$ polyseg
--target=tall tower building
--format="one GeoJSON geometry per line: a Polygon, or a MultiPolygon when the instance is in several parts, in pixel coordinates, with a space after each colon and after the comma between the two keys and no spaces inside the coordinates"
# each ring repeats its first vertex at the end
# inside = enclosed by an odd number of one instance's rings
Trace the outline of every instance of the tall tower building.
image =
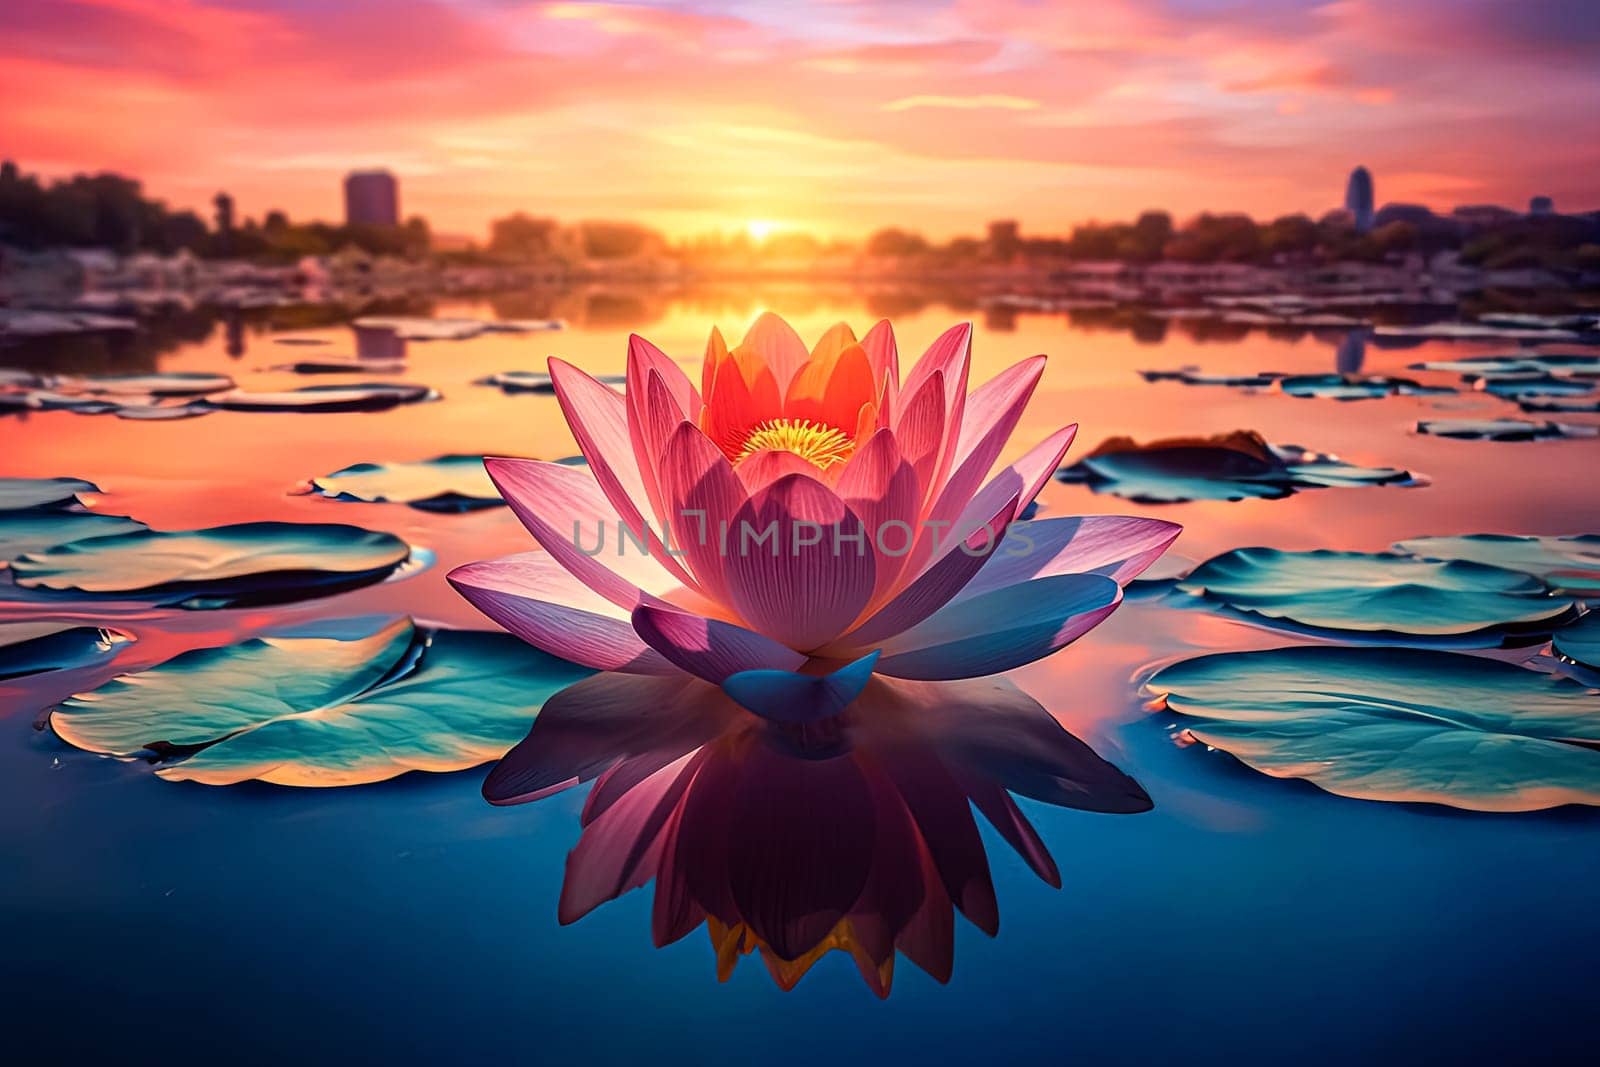
{"type": "Polygon", "coordinates": [[[1348,180],[1345,198],[1345,208],[1351,213],[1357,231],[1364,233],[1371,229],[1374,216],[1374,184],[1370,172],[1363,166],[1357,166],[1351,173],[1348,180]]]}
{"type": "Polygon", "coordinates": [[[363,225],[394,226],[399,224],[398,184],[396,178],[386,170],[372,170],[350,172],[344,180],[345,220],[347,225],[363,225]]]}

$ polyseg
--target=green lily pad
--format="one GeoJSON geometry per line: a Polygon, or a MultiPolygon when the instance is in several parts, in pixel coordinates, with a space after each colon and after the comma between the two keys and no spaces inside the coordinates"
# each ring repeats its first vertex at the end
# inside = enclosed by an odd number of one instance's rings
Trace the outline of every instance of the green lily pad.
{"type": "Polygon", "coordinates": [[[539,652],[505,633],[424,629],[404,619],[339,619],[219,648],[195,650],[67,701],[50,715],[51,728],[65,742],[89,751],[122,757],[147,756],[160,759],[159,777],[221,785],[256,780],[296,786],[341,786],[381,781],[412,770],[449,771],[475,766],[500,756],[525,735],[544,699],[593,672],[539,652]]]}
{"type": "Polygon", "coordinates": [[[448,455],[418,462],[378,464],[359,463],[311,480],[309,490],[340,501],[404,503],[421,510],[435,512],[460,512],[502,506],[504,501],[488,476],[480,455],[448,455]]]}
{"type": "Polygon", "coordinates": [[[1600,694],[1573,681],[1496,660],[1434,650],[1375,647],[1298,647],[1263,651],[1214,654],[1180,662],[1157,672],[1146,684],[1171,710],[1186,717],[1187,734],[1272,777],[1305,778],[1331,793],[1362,799],[1437,803],[1477,811],[1529,811],[1571,804],[1600,805],[1600,694]]]}
{"type": "Polygon", "coordinates": [[[1110,438],[1076,464],[1056,472],[1059,481],[1086,485],[1096,493],[1109,493],[1141,503],[1172,503],[1197,500],[1281,499],[1301,489],[1391,484],[1419,484],[1410,472],[1393,468],[1364,468],[1293,445],[1271,445],[1254,432],[1242,431],[1213,437],[1168,439],[1141,445],[1127,438],[1110,438]]]}
{"type": "Polygon", "coordinates": [[[116,630],[91,626],[66,627],[55,623],[0,623],[0,680],[57,670],[72,669],[105,662],[115,657],[123,646],[135,640],[131,635],[116,630]]]}
{"type": "Polygon", "coordinates": [[[66,508],[78,504],[78,493],[99,493],[99,488],[92,483],[76,478],[32,478],[0,477],[0,511],[18,511],[32,509],[66,508]]]}
{"type": "Polygon", "coordinates": [[[347,525],[259,522],[188,531],[167,532],[144,529],[64,544],[14,560],[10,566],[18,587],[48,593],[131,599],[199,608],[276,603],[329,594],[381,581],[411,557],[410,547],[397,536],[347,525]]]}
{"type": "Polygon", "coordinates": [[[1266,625],[1429,640],[1465,639],[1472,643],[1498,643],[1507,635],[1547,634],[1577,614],[1572,600],[1552,597],[1540,580],[1524,573],[1474,562],[1425,560],[1406,555],[1332,551],[1287,552],[1268,548],[1246,548],[1229,552],[1209,560],[1176,585],[1177,589],[1266,625]]]}
{"type": "Polygon", "coordinates": [[[1394,548],[1421,558],[1478,562],[1534,575],[1554,591],[1583,599],[1600,597],[1600,536],[1589,534],[1569,536],[1531,536],[1492,534],[1464,535],[1414,538],[1396,543],[1394,548]]]}
{"type": "Polygon", "coordinates": [[[147,529],[144,524],[127,517],[73,510],[38,510],[17,512],[0,512],[0,562],[10,561],[25,554],[41,552],[56,546],[90,538],[132,532],[147,529]]]}

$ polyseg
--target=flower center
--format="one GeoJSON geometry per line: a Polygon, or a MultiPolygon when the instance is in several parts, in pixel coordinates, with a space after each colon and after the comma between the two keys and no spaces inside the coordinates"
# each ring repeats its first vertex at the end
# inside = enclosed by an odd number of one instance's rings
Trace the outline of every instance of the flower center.
{"type": "Polygon", "coordinates": [[[855,442],[839,429],[809,420],[781,418],[760,423],[738,444],[735,462],[740,462],[763,450],[777,450],[791,452],[822,470],[848,459],[855,449],[855,442]]]}

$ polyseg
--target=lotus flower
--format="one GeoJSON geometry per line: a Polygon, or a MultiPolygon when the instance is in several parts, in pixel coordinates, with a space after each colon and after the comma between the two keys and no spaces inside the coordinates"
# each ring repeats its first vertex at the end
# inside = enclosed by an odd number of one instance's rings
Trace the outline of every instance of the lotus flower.
{"type": "Polygon", "coordinates": [[[881,321],[859,341],[843,323],[831,328],[810,351],[784,320],[765,313],[731,351],[713,329],[698,390],[674,361],[641,337],[630,337],[625,392],[620,393],[558,358],[549,367],[557,398],[589,468],[514,459],[486,459],[490,479],[544,551],[460,566],[449,580],[477,609],[539,649],[602,670],[649,674],[687,673],[716,684],[745,709],[775,721],[800,722],[834,716],[857,696],[873,673],[920,680],[970,678],[1007,670],[1048,655],[1079,637],[1116,610],[1125,584],[1159,557],[1181,528],[1160,520],[1104,516],[1017,520],[1056,470],[1077,429],[1067,425],[991,475],[1046,365],[1042,355],[1017,363],[968,395],[971,324],[943,332],[902,381],[893,330],[881,321]]]}

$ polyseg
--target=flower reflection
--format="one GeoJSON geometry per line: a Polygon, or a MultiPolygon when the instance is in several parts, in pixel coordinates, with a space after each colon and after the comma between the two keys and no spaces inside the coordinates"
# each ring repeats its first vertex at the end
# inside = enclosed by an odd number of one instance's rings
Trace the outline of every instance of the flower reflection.
{"type": "Polygon", "coordinates": [[[873,992],[888,996],[897,952],[942,983],[952,974],[956,911],[991,936],[998,930],[998,905],[974,806],[1044,882],[1060,887],[1059,869],[1010,794],[1088,811],[1126,814],[1150,809],[1151,801],[1138,784],[1060,726],[1040,705],[1003,678],[938,684],[875,677],[845,715],[818,723],[778,725],[750,716],[713,685],[670,678],[605,674],[582,681],[547,701],[528,737],[495,766],[484,785],[485,797],[500,805],[535,800],[592,779],[580,840],[568,859],[558,916],[563,925],[654,879],[653,938],[658,947],[677,941],[704,923],[715,948],[719,978],[728,979],[742,955],[758,954],[782,989],[791,989],[820,957],[835,949],[849,954],[873,992]]]}

